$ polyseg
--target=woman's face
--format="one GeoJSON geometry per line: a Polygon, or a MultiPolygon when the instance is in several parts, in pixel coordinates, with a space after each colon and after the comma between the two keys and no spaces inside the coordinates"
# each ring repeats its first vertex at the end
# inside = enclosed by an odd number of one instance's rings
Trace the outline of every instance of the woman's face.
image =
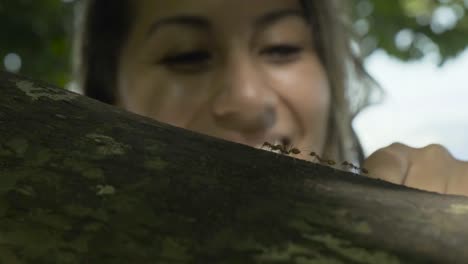
{"type": "MultiPolygon", "coordinates": [[[[304,152],[314,151],[318,153],[323,152],[330,108],[330,89],[326,74],[313,46],[311,30],[304,17],[299,1],[285,0],[238,0],[234,1],[218,0],[179,0],[175,1],[159,0],[140,0],[132,2],[136,12],[129,34],[128,39],[121,52],[118,74],[119,105],[129,110],[176,126],[247,145],[259,147],[266,141],[273,143],[289,142],[304,152]]],[[[307,159],[309,155],[305,154],[301,158],[307,159]]]]}

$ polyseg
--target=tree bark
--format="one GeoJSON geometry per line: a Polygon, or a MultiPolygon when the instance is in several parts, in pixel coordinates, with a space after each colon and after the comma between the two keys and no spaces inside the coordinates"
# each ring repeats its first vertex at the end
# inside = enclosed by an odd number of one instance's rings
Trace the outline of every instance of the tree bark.
{"type": "Polygon", "coordinates": [[[7,73],[0,73],[0,263],[284,263],[468,263],[468,198],[444,195],[416,190],[368,178],[338,169],[288,157],[211,137],[157,122],[35,80],[7,73]]]}

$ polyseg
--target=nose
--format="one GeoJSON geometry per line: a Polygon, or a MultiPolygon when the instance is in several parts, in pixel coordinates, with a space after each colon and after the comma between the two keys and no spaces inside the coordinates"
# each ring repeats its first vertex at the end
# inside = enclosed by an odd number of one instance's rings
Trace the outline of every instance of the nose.
{"type": "Polygon", "coordinates": [[[213,115],[218,125],[226,129],[235,130],[247,134],[251,134],[264,132],[270,128],[275,124],[277,116],[276,105],[278,101],[273,89],[269,84],[266,75],[262,73],[260,69],[246,57],[236,56],[228,62],[219,71],[217,81],[215,85],[219,85],[219,91],[214,99],[213,108],[213,115]]]}

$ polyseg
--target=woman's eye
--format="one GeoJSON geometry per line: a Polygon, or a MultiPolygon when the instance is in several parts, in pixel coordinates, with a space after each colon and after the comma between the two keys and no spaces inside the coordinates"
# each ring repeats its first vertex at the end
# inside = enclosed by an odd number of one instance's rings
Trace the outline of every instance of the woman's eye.
{"type": "Polygon", "coordinates": [[[303,49],[302,47],[290,45],[273,45],[275,46],[268,47],[261,51],[261,54],[264,54],[270,57],[275,60],[287,60],[296,58],[296,56],[300,54],[300,53],[303,49]]]}
{"type": "Polygon", "coordinates": [[[184,69],[184,68],[199,69],[204,66],[211,60],[211,56],[209,52],[201,51],[191,51],[189,52],[185,52],[167,56],[160,60],[160,63],[167,66],[172,67],[184,69]]]}

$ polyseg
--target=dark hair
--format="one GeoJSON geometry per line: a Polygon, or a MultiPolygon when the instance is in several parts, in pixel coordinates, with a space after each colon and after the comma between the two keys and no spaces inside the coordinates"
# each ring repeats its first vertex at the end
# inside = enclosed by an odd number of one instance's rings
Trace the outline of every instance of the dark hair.
{"type": "Polygon", "coordinates": [[[74,65],[74,74],[78,83],[84,94],[90,97],[109,104],[114,104],[116,97],[116,90],[115,92],[117,70],[119,66],[119,55],[122,47],[125,43],[131,23],[130,3],[126,0],[85,0],[81,3],[77,4],[76,9],[77,18],[76,23],[74,65]]]}
{"type": "MultiPolygon", "coordinates": [[[[344,4],[336,0],[317,1],[313,0],[299,0],[310,24],[319,58],[325,69],[331,88],[331,105],[327,141],[325,145],[325,155],[340,160],[348,160],[352,162],[362,163],[364,156],[360,143],[352,127],[352,120],[364,107],[370,104],[371,91],[377,87],[371,78],[362,67],[361,61],[351,47],[350,27],[346,15],[344,4]],[[353,80],[355,85],[350,85],[353,80]]],[[[117,97],[116,84],[119,55],[128,35],[133,18],[133,11],[130,1],[122,0],[83,0],[82,6],[78,5],[77,28],[76,34],[74,64],[75,74],[78,83],[85,95],[109,104],[115,104],[117,97]]]]}

